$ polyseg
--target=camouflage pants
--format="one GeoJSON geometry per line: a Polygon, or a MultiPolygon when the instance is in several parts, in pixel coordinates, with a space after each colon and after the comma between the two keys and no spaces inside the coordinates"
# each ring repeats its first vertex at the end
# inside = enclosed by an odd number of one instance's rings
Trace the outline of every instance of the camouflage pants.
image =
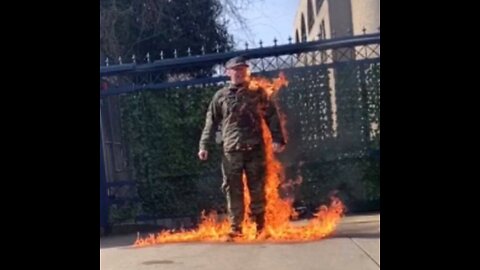
{"type": "Polygon", "coordinates": [[[255,219],[258,227],[262,227],[264,222],[265,203],[266,203],[264,187],[265,183],[265,155],[262,149],[258,150],[229,152],[224,153],[222,159],[222,166],[223,180],[222,189],[226,196],[228,213],[232,226],[232,230],[240,230],[244,215],[244,191],[242,177],[244,171],[247,178],[247,183],[251,199],[250,210],[255,219]]]}

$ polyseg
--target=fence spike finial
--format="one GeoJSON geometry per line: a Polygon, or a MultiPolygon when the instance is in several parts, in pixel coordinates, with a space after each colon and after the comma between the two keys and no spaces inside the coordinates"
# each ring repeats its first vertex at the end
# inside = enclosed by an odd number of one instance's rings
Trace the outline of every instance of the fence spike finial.
{"type": "Polygon", "coordinates": [[[110,58],[106,57],[105,62],[105,63],[108,68],[109,64],[109,59],[110,58]]]}
{"type": "Polygon", "coordinates": [[[187,52],[188,56],[191,56],[191,51],[190,47],[188,47],[187,52]]]}
{"type": "Polygon", "coordinates": [[[122,57],[120,56],[119,55],[118,60],[119,64],[122,65],[123,64],[122,61],[122,57]]]}
{"type": "Polygon", "coordinates": [[[292,37],[290,35],[288,39],[290,45],[291,43],[292,45],[292,37]]]}
{"type": "Polygon", "coordinates": [[[219,53],[219,45],[217,42],[215,48],[216,49],[216,53],[219,53]]]}
{"type": "Polygon", "coordinates": [[[365,25],[362,29],[363,34],[365,35],[366,34],[366,30],[365,25]]]}
{"type": "Polygon", "coordinates": [[[248,50],[248,42],[245,42],[245,50],[248,50]]]}
{"type": "Polygon", "coordinates": [[[205,47],[202,45],[201,49],[202,55],[205,55],[205,47]]]}
{"type": "Polygon", "coordinates": [[[177,58],[177,49],[174,49],[174,58],[177,58]]]}
{"type": "Polygon", "coordinates": [[[273,42],[274,42],[274,46],[277,46],[277,40],[275,36],[273,42]]]}
{"type": "Polygon", "coordinates": [[[261,39],[259,42],[260,48],[263,48],[263,43],[261,39]]]}
{"type": "Polygon", "coordinates": [[[132,63],[135,64],[136,64],[136,58],[134,53],[132,56],[132,63]]]}
{"type": "Polygon", "coordinates": [[[149,52],[147,52],[146,57],[147,63],[150,63],[150,56],[149,52]]]}
{"type": "Polygon", "coordinates": [[[164,55],[163,50],[161,50],[160,55],[161,60],[165,59],[164,58],[164,55]]]}

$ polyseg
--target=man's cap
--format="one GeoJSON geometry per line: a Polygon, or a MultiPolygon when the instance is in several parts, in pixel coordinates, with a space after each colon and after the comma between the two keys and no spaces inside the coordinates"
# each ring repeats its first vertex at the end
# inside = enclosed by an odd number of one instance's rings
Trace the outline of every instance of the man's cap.
{"type": "Polygon", "coordinates": [[[245,57],[241,56],[237,56],[237,57],[232,58],[226,62],[225,67],[228,69],[234,68],[235,67],[244,66],[248,67],[247,60],[245,57]]]}

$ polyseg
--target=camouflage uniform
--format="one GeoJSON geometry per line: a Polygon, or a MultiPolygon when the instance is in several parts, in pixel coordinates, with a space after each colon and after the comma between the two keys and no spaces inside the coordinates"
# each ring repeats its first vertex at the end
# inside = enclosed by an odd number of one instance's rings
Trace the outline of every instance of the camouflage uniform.
{"type": "Polygon", "coordinates": [[[265,206],[265,193],[264,189],[265,179],[265,157],[262,133],[261,116],[265,119],[272,135],[273,143],[285,144],[275,106],[268,98],[264,89],[248,90],[248,83],[238,86],[230,84],[216,92],[208,108],[205,126],[200,141],[200,150],[208,150],[207,146],[213,139],[217,127],[221,124],[221,135],[223,142],[223,149],[222,166],[223,180],[222,189],[226,195],[228,212],[232,227],[232,231],[241,231],[241,223],[244,217],[243,200],[243,189],[242,174],[245,170],[251,201],[251,211],[257,223],[257,230],[263,230],[265,206]]]}

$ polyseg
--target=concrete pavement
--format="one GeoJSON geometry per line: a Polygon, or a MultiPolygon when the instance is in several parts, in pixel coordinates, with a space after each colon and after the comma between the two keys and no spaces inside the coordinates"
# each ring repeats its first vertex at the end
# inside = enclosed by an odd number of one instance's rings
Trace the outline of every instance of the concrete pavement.
{"type": "Polygon", "coordinates": [[[360,215],[343,218],[341,223],[333,234],[325,239],[316,241],[293,243],[261,243],[249,244],[227,243],[183,243],[159,245],[143,248],[134,248],[130,245],[137,239],[135,234],[123,236],[107,237],[101,238],[100,245],[101,270],[168,269],[176,270],[185,269],[205,269],[240,270],[244,269],[253,270],[257,269],[296,270],[324,269],[333,270],[371,270],[380,268],[380,214],[360,215]]]}

